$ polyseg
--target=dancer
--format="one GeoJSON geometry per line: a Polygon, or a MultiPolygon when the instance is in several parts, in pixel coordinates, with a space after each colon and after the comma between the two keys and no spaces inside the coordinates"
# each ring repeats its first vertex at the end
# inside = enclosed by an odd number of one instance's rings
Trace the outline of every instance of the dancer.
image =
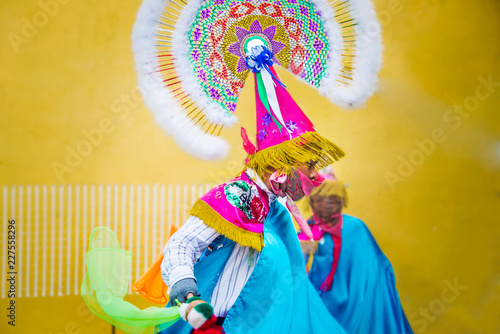
{"type": "MultiPolygon", "coordinates": [[[[249,155],[245,170],[236,178],[214,188],[196,202],[187,221],[169,241],[165,249],[162,265],[162,275],[167,285],[171,287],[170,302],[175,300],[181,303],[190,302],[189,296],[199,296],[213,306],[217,321],[226,333],[271,333],[278,330],[290,333],[343,333],[342,329],[322,304],[307,278],[305,267],[290,215],[283,205],[277,201],[277,197],[282,197],[285,204],[306,231],[308,227],[304,219],[300,216],[294,202],[302,198],[321,182],[315,169],[341,157],[345,154],[332,143],[317,133],[310,121],[300,109],[280,82],[270,63],[267,71],[258,59],[273,59],[265,44],[252,47],[247,63],[256,74],[257,131],[267,135],[257,135],[257,148],[249,140],[243,128],[242,133],[245,148],[249,155]],[[274,112],[278,107],[269,109],[267,98],[273,94],[281,112],[274,112]],[[267,86],[260,81],[261,76],[268,76],[272,84],[267,86]]],[[[161,333],[188,333],[192,330],[182,322],[173,325],[161,333]]],[[[187,320],[195,327],[200,327],[200,320],[190,321],[188,315],[187,320]]]]}
{"type": "MultiPolygon", "coordinates": [[[[245,169],[235,179],[217,186],[195,203],[188,220],[168,242],[161,265],[161,275],[169,288],[170,304],[164,313],[155,311],[154,324],[164,315],[167,323],[156,330],[166,333],[178,333],[223,331],[227,333],[343,333],[342,328],[324,306],[307,278],[298,240],[288,211],[275,199],[279,196],[307,234],[308,228],[293,202],[308,193],[318,180],[315,170],[328,165],[344,155],[343,151],[316,132],[314,126],[290,96],[272,66],[278,64],[341,107],[361,106],[374,92],[380,67],[381,45],[375,12],[370,0],[348,0],[340,2],[316,1],[206,0],[200,1],[144,0],[138,14],[132,37],[140,89],[158,124],[171,135],[183,150],[201,159],[219,159],[228,156],[229,144],[220,136],[223,126],[234,126],[236,104],[249,72],[254,72],[257,113],[257,145],[253,144],[242,129],[242,136],[248,156],[245,169]],[[175,321],[175,311],[188,322],[175,321]]],[[[107,321],[111,317],[118,326],[123,320],[122,315],[105,306],[103,316],[107,321]]],[[[102,294],[101,285],[92,284],[93,271],[87,296],[102,294]]],[[[148,281],[137,285],[147,290],[148,281]]]]}
{"type": "Polygon", "coordinates": [[[369,333],[392,334],[413,333],[400,303],[392,266],[379,247],[366,225],[360,219],[342,213],[342,209],[347,205],[347,193],[344,184],[337,179],[332,169],[330,169],[322,185],[314,189],[309,197],[309,202],[313,215],[308,222],[314,237],[316,249],[312,248],[308,236],[304,233],[299,234],[304,253],[310,257],[308,263],[310,267],[308,276],[326,306],[348,333],[369,333]]]}

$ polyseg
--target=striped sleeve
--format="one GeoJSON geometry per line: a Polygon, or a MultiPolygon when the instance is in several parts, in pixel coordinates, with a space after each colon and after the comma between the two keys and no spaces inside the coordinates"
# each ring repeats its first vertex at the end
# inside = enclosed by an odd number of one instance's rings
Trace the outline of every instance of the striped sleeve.
{"type": "Polygon", "coordinates": [[[190,216],[185,223],[170,239],[164,249],[164,258],[161,265],[161,271],[162,277],[165,283],[170,286],[183,279],[187,278],[191,278],[195,279],[193,272],[194,262],[201,256],[203,252],[219,235],[214,229],[209,227],[202,222],[198,217],[190,216]]]}
{"type": "Polygon", "coordinates": [[[248,247],[237,244],[234,248],[229,259],[225,266],[217,284],[212,294],[211,302],[214,309],[214,315],[221,317],[225,317],[236,300],[251,274],[259,258],[259,252],[250,252],[250,248],[248,247]],[[252,260],[249,259],[251,256],[252,260]]]}

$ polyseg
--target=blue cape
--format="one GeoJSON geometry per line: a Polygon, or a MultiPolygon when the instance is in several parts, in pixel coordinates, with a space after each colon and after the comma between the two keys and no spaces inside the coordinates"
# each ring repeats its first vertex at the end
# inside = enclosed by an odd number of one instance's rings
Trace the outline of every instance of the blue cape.
{"type": "Polygon", "coordinates": [[[343,215],[343,226],[341,232],[342,241],[338,266],[334,275],[332,289],[324,292],[320,291],[320,287],[332,267],[334,242],[330,234],[326,233],[318,245],[309,274],[309,279],[320,295],[324,303],[330,312],[348,333],[396,334],[413,333],[402,308],[396,288],[395,279],[392,266],[377,244],[369,230],[360,219],[347,215],[343,215]]]}
{"type": "MultiPolygon", "coordinates": [[[[227,315],[223,325],[226,334],[265,334],[288,333],[292,334],[323,333],[336,334],[345,332],[323,304],[307,277],[304,261],[296,233],[289,213],[278,201],[274,201],[271,205],[270,211],[264,223],[264,239],[265,245],[251,275],[236,301],[227,315]]],[[[221,247],[210,247],[217,250],[212,252],[195,264],[194,273],[203,299],[209,301],[220,274],[234,247],[234,243],[230,242],[221,247]]],[[[192,329],[185,321],[181,320],[160,333],[189,334],[192,329]]],[[[160,325],[156,331],[162,330],[160,325]]]]}

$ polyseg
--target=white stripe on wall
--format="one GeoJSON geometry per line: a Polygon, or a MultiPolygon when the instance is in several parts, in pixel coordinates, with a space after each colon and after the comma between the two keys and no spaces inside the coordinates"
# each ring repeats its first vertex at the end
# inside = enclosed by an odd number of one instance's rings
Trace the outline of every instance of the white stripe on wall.
{"type": "MultiPolygon", "coordinates": [[[[141,257],[141,232],[140,234],[142,227],[141,220],[142,202],[141,204],[142,194],[142,186],[140,185],[138,186],[137,187],[137,199],[136,204],[137,202],[136,219],[136,226],[135,224],[136,229],[135,234],[136,232],[136,242],[135,253],[137,258],[140,259],[141,257]]],[[[138,277],[140,270],[140,261],[136,261],[136,268],[135,275],[131,276],[136,280],[140,277],[138,277]]]]}
{"type": "Polygon", "coordinates": [[[50,254],[51,266],[52,270],[50,272],[50,285],[49,296],[54,296],[55,276],[55,258],[56,236],[56,207],[55,202],[56,204],[56,195],[55,186],[51,186],[51,230],[50,254]]]}
{"type": "Polygon", "coordinates": [[[185,222],[187,218],[186,213],[186,209],[188,205],[187,203],[188,197],[188,189],[187,185],[184,185],[182,189],[183,189],[182,193],[183,193],[182,199],[183,199],[181,210],[182,215],[182,219],[181,220],[183,224],[185,222]]]}
{"type": "Polygon", "coordinates": [[[29,283],[31,278],[31,239],[32,241],[31,234],[31,230],[32,216],[31,205],[32,201],[31,186],[27,186],[27,202],[26,215],[27,213],[26,222],[27,229],[26,236],[26,254],[24,266],[24,271],[26,279],[25,280],[25,289],[24,287],[26,297],[30,297],[30,287],[29,283]]]}
{"type": "MultiPolygon", "coordinates": [[[[72,232],[72,224],[65,224],[67,229],[66,236],[66,259],[65,263],[66,269],[66,285],[65,283],[66,288],[65,295],[70,295],[70,283],[71,278],[70,274],[71,270],[71,258],[72,244],[71,240],[72,232]]],[[[72,222],[72,188],[69,184],[67,194],[67,215],[66,222],[72,222]]]]}
{"type": "MultiPolygon", "coordinates": [[[[96,227],[95,224],[95,205],[92,205],[97,202],[95,202],[95,189],[94,185],[91,185],[90,190],[90,195],[91,205],[90,224],[90,233],[96,227]]],[[[102,203],[99,203],[99,205],[102,205],[102,203]]]]}
{"type": "MultiPolygon", "coordinates": [[[[145,184],[144,191],[145,195],[144,196],[144,224],[143,222],[144,228],[144,240],[145,238],[144,247],[144,258],[149,260],[149,249],[150,245],[149,238],[149,233],[146,231],[150,231],[149,226],[149,186],[145,184]]],[[[139,272],[138,274],[138,278],[140,277],[141,273],[147,269],[147,267],[148,261],[143,261],[143,271],[139,272]]]]}
{"type": "Polygon", "coordinates": [[[122,187],[122,199],[121,206],[122,204],[121,211],[121,229],[120,227],[121,233],[121,246],[125,248],[125,242],[126,222],[126,209],[127,205],[126,198],[127,200],[126,194],[126,190],[127,188],[124,184],[122,187]]]}
{"type": "MultiPolygon", "coordinates": [[[[85,273],[85,254],[88,249],[88,240],[93,229],[98,226],[108,226],[116,232],[124,249],[132,251],[134,264],[132,275],[134,282],[150,266],[167,241],[172,225],[181,226],[189,215],[189,211],[194,202],[209,189],[211,185],[170,185],[156,184],[150,185],[50,185],[4,186],[0,193],[0,216],[4,219],[0,229],[2,244],[6,245],[8,240],[8,219],[16,219],[16,266],[19,298],[75,295],[79,294],[81,283],[85,273]]],[[[7,277],[8,267],[7,247],[3,247],[1,263],[1,299],[7,298],[7,277]]]]}
{"type": "Polygon", "coordinates": [[[78,294],[79,289],[78,288],[79,277],[78,273],[79,265],[80,237],[79,239],[80,231],[80,186],[76,184],[75,191],[75,221],[74,244],[74,253],[75,251],[74,258],[74,295],[78,294]]]}
{"type": "MultiPolygon", "coordinates": [[[[160,238],[157,238],[157,231],[158,219],[157,215],[158,207],[158,186],[155,184],[153,187],[153,206],[152,211],[153,215],[152,220],[153,225],[152,229],[151,256],[151,262],[153,262],[156,256],[158,246],[156,241],[160,238]]],[[[147,243],[146,246],[148,246],[147,243]]],[[[148,266],[147,263],[146,266],[148,266]]]]}
{"type": "MultiPolygon", "coordinates": [[[[25,223],[24,219],[23,204],[24,199],[23,192],[23,187],[19,185],[18,190],[18,212],[16,217],[16,240],[17,238],[16,247],[16,273],[25,272],[22,267],[27,263],[23,262],[24,245],[26,244],[23,239],[23,237],[26,238],[26,233],[18,234],[17,230],[21,231],[21,227],[18,223],[22,222],[23,224],[25,223]]],[[[25,280],[24,274],[22,275],[17,275],[17,286],[21,288],[17,290],[19,298],[23,297],[24,293],[22,288],[24,278],[25,280]]],[[[15,212],[15,203],[13,204],[12,212],[15,212]]],[[[15,197],[13,197],[14,201],[15,202],[15,197]]]]}
{"type": "Polygon", "coordinates": [[[43,186],[43,196],[42,207],[43,205],[42,214],[43,218],[41,227],[43,231],[43,245],[41,250],[42,254],[42,286],[41,293],[42,297],[46,296],[47,278],[47,258],[48,258],[46,250],[47,250],[47,241],[48,211],[48,197],[47,186],[43,186]]]}
{"type": "Polygon", "coordinates": [[[62,284],[63,268],[62,263],[63,265],[62,257],[63,259],[63,249],[64,223],[63,225],[64,219],[64,206],[63,202],[64,196],[64,189],[62,185],[59,188],[59,235],[58,266],[58,296],[63,296],[62,289],[62,284]]]}
{"type": "MultiPolygon", "coordinates": [[[[85,236],[89,236],[87,228],[88,224],[87,210],[88,206],[87,204],[88,200],[88,190],[87,185],[83,185],[83,219],[82,223],[83,227],[83,235],[85,236]]],[[[82,257],[82,274],[81,279],[83,280],[85,273],[86,268],[85,255],[88,249],[87,242],[87,238],[83,238],[82,257]]]]}
{"type": "MultiPolygon", "coordinates": [[[[134,214],[133,216],[134,210],[134,206],[135,202],[134,195],[134,185],[130,186],[129,206],[130,210],[129,215],[129,224],[128,228],[129,238],[129,242],[126,248],[133,251],[132,247],[133,243],[133,229],[134,223],[133,225],[134,219],[134,214]]],[[[129,285],[129,294],[133,293],[132,292],[132,287],[133,286],[129,285]]],[[[132,281],[133,279],[134,275],[132,273],[132,281]]],[[[138,257],[136,257],[135,256],[136,262],[138,257]]],[[[121,246],[124,247],[125,249],[125,246],[121,246]]]]}
{"type": "Polygon", "coordinates": [[[106,215],[105,213],[106,219],[106,226],[111,229],[112,228],[111,223],[111,189],[109,185],[106,188],[106,215]]]}
{"type": "MultiPolygon", "coordinates": [[[[167,235],[165,232],[166,232],[165,227],[165,186],[161,184],[160,199],[160,226],[159,251],[163,251],[163,246],[162,242],[165,242],[170,232],[170,230],[167,231],[167,235]]],[[[169,226],[171,225],[170,223],[169,226]]]]}
{"type": "MultiPolygon", "coordinates": [[[[173,192],[172,185],[169,185],[168,190],[168,211],[167,209],[168,215],[168,222],[172,222],[173,212],[173,192]]],[[[170,235],[170,228],[172,224],[169,224],[169,228],[168,235],[170,235]]]]}
{"type": "Polygon", "coordinates": [[[40,193],[39,188],[37,185],[35,188],[35,219],[34,223],[35,227],[34,236],[35,234],[34,242],[35,240],[34,248],[35,250],[33,274],[34,278],[34,294],[33,292],[34,297],[38,297],[38,286],[39,288],[38,280],[39,274],[38,276],[39,270],[39,250],[38,252],[39,246],[39,228],[40,224],[38,224],[40,215],[39,214],[39,203],[40,193]]]}
{"type": "MultiPolygon", "coordinates": [[[[115,185],[114,188],[114,192],[113,199],[114,197],[113,212],[114,214],[113,219],[113,223],[114,223],[113,227],[113,231],[118,232],[118,185],[115,185]]],[[[118,239],[118,235],[117,233],[117,237],[118,239]]]]}

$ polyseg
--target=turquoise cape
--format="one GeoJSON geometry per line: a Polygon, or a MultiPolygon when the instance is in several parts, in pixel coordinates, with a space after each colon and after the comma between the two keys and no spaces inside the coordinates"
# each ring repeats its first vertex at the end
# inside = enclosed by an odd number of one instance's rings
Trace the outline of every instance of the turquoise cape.
{"type": "MultiPolygon", "coordinates": [[[[265,334],[288,333],[292,334],[323,333],[335,334],[346,333],[326,308],[307,277],[304,261],[296,233],[289,213],[278,201],[274,201],[271,205],[269,213],[264,223],[264,241],[265,245],[251,275],[236,301],[227,315],[223,325],[226,334],[265,334]]],[[[199,290],[204,300],[209,301],[220,274],[234,247],[235,243],[230,241],[211,248],[216,249],[200,259],[195,265],[194,274],[197,280],[199,290]]],[[[192,329],[185,321],[180,320],[173,325],[162,330],[162,326],[158,326],[155,330],[164,333],[189,334],[192,329]]]]}
{"type": "Polygon", "coordinates": [[[343,215],[343,226],[341,232],[342,241],[338,266],[334,275],[332,289],[324,292],[320,291],[320,286],[330,271],[332,265],[334,242],[330,234],[326,232],[318,247],[308,276],[328,309],[348,333],[396,334],[413,333],[402,308],[396,288],[395,279],[392,266],[381,250],[367,227],[360,219],[347,215],[343,215]]]}

